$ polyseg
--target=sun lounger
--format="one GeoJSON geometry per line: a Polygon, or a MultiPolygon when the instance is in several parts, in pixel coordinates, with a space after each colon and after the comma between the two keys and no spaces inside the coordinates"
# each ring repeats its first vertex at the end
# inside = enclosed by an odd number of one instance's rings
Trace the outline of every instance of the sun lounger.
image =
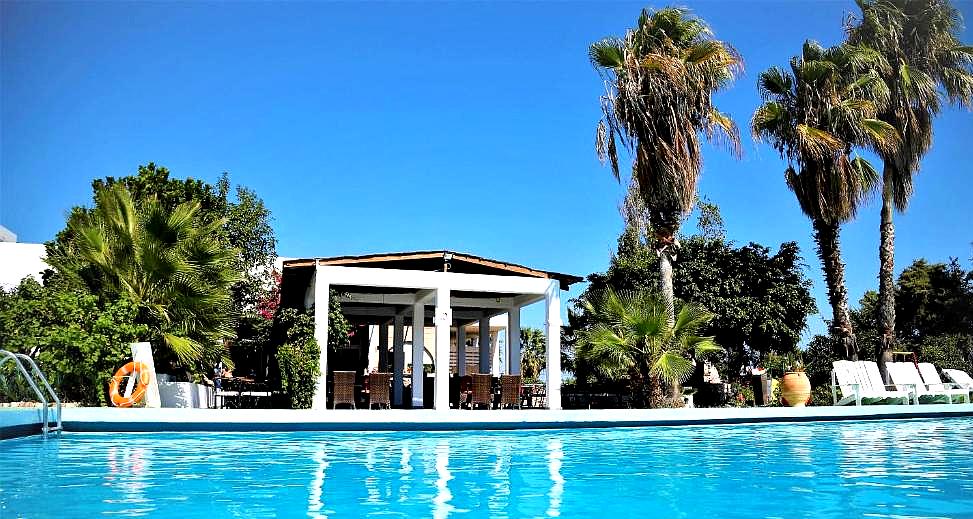
{"type": "MultiPolygon", "coordinates": [[[[973,399],[973,380],[964,372],[960,370],[944,369],[943,373],[948,381],[944,382],[940,377],[938,371],[932,363],[919,363],[918,367],[923,379],[927,386],[936,389],[951,389],[968,392],[967,399],[973,399]]],[[[953,395],[952,400],[956,402],[964,400],[960,395],[953,395]]]]}
{"type": "Polygon", "coordinates": [[[943,369],[944,375],[952,382],[960,387],[973,391],[973,377],[961,370],[955,369],[943,369]]]}
{"type": "Polygon", "coordinates": [[[892,404],[907,403],[909,399],[909,392],[895,389],[889,389],[883,384],[877,366],[874,362],[861,361],[857,362],[842,360],[833,362],[832,379],[832,392],[834,405],[846,405],[854,403],[855,405],[892,404]],[[841,399],[837,398],[839,388],[842,395],[841,399]]]}
{"type": "MultiPolygon", "coordinates": [[[[938,374],[934,377],[938,383],[929,384],[924,381],[921,373],[915,364],[907,362],[894,362],[888,364],[889,375],[893,383],[901,389],[910,391],[913,396],[913,402],[917,404],[940,403],[953,403],[953,396],[958,397],[957,401],[969,402],[969,391],[965,389],[951,389],[939,379],[938,374]]],[[[934,373],[935,368],[930,364],[929,366],[934,373]]],[[[932,379],[932,372],[927,374],[932,379]]]]}

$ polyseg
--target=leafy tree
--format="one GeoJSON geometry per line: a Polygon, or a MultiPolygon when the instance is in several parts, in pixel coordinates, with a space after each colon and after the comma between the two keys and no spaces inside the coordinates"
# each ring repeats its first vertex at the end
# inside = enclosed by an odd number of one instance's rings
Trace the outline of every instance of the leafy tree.
{"type": "MultiPolygon", "coordinates": [[[[704,307],[715,315],[702,330],[705,335],[713,335],[724,350],[713,359],[724,375],[737,376],[744,367],[755,364],[769,353],[784,354],[795,351],[806,324],[807,316],[816,310],[810,292],[811,282],[805,277],[799,247],[793,242],[783,243],[776,252],[755,242],[741,247],[718,237],[725,235],[718,209],[711,204],[710,208],[701,212],[697,226],[704,234],[684,239],[679,267],[674,280],[675,296],[682,301],[691,301],[704,307]]],[[[581,299],[589,298],[610,287],[617,291],[654,289],[658,271],[658,258],[652,249],[640,239],[636,230],[630,227],[619,238],[617,251],[613,256],[607,272],[591,274],[588,278],[589,284],[581,299]]],[[[583,307],[577,306],[569,315],[569,325],[565,343],[570,345],[575,339],[575,332],[590,325],[583,307]]],[[[586,367],[581,361],[576,368],[579,381],[585,381],[586,367]]]]}
{"type": "Polygon", "coordinates": [[[107,384],[116,369],[123,364],[130,355],[129,345],[146,333],[146,326],[135,323],[139,307],[124,298],[103,303],[95,296],[82,290],[73,290],[41,285],[32,278],[26,278],[16,289],[9,292],[0,291],[0,343],[6,349],[29,355],[35,359],[63,400],[77,402],[87,405],[105,405],[107,401],[107,384]]]}
{"type": "Polygon", "coordinates": [[[693,360],[720,350],[713,338],[700,335],[700,331],[713,316],[696,305],[681,304],[675,309],[669,307],[665,299],[648,290],[618,292],[609,288],[595,298],[583,302],[586,312],[592,317],[593,325],[580,333],[577,354],[606,377],[615,379],[627,377],[634,382],[639,389],[636,394],[642,402],[652,407],[660,407],[666,404],[662,388],[663,383],[675,384],[684,381],[693,372],[693,360]],[[677,316],[673,322],[668,319],[673,312],[677,316]]]}
{"type": "Polygon", "coordinates": [[[965,46],[958,38],[963,26],[960,14],[947,0],[856,0],[862,15],[848,27],[849,42],[866,45],[878,51],[889,65],[879,71],[890,92],[890,102],[879,109],[878,118],[897,129],[902,137],[894,145],[877,150],[883,161],[882,180],[883,184],[880,232],[879,310],[881,344],[878,353],[878,362],[884,378],[888,380],[885,363],[890,360],[895,337],[896,313],[895,291],[893,283],[894,267],[894,237],[893,210],[905,211],[914,188],[913,177],[918,172],[921,160],[932,144],[933,130],[932,121],[946,103],[962,104],[968,108],[973,106],[973,47],[965,46]]]}
{"type": "Polygon", "coordinates": [[[610,163],[615,178],[620,179],[618,143],[633,157],[631,191],[638,194],[629,199],[642,206],[654,229],[654,247],[660,259],[660,287],[669,308],[673,308],[674,293],[672,265],[680,222],[691,210],[697,195],[697,184],[701,168],[700,136],[729,144],[739,154],[739,134],[733,121],[714,107],[711,95],[727,86],[742,69],[742,60],[731,46],[712,37],[712,33],[704,21],[679,8],[665,8],[654,12],[642,10],[635,28],[628,30],[623,38],[609,37],[592,44],[589,49],[590,60],[605,80],[606,92],[601,98],[603,117],[598,126],[596,144],[599,158],[610,163]]]}
{"type": "Polygon", "coordinates": [[[94,210],[71,222],[70,241],[46,261],[62,276],[81,282],[89,280],[93,269],[99,281],[88,288],[100,290],[111,300],[127,298],[141,309],[140,321],[149,324],[151,332],[150,340],[158,346],[165,345],[178,363],[186,367],[215,364],[223,355],[223,340],[233,335],[229,288],[236,280],[233,259],[236,251],[226,248],[219,238],[223,220],[198,222],[196,216],[200,209],[199,203],[185,202],[169,211],[150,197],[137,209],[127,189],[119,184],[99,192],[94,210]]]}
{"type": "MultiPolygon", "coordinates": [[[[946,263],[931,263],[923,259],[918,259],[901,272],[896,284],[896,343],[901,350],[916,352],[921,360],[932,362],[940,367],[954,367],[969,366],[973,358],[973,272],[964,270],[955,258],[946,263]]],[[[882,345],[882,328],[878,292],[868,290],[861,299],[859,308],[853,314],[853,318],[868,339],[867,343],[878,348],[882,345]]]]}
{"type": "MultiPolygon", "coordinates": [[[[276,259],[276,239],[270,223],[272,214],[255,192],[243,186],[232,187],[225,172],[214,186],[193,178],[181,179],[173,178],[167,168],[150,163],[139,167],[135,175],[97,179],[91,183],[96,200],[99,193],[123,185],[132,195],[133,204],[138,210],[144,204],[155,203],[169,213],[183,203],[194,203],[200,206],[193,218],[196,227],[219,219],[225,223],[218,229],[213,229],[214,237],[224,248],[237,252],[232,258],[232,268],[239,276],[230,289],[230,324],[235,339],[228,343],[232,359],[243,367],[258,370],[264,375],[269,367],[268,337],[277,298],[277,284],[273,267],[276,259]]],[[[67,226],[48,246],[48,256],[71,256],[74,252],[70,245],[74,239],[71,229],[92,216],[95,210],[87,207],[75,207],[72,211],[67,226]]],[[[108,295],[100,286],[101,278],[97,267],[79,265],[78,276],[95,294],[108,295]]]]}
{"type": "Polygon", "coordinates": [[[545,366],[546,356],[546,338],[544,332],[539,329],[529,327],[521,328],[521,369],[524,380],[533,381],[537,379],[545,366]]]}
{"type": "Polygon", "coordinates": [[[754,114],[751,125],[755,138],[767,139],[788,162],[785,177],[802,210],[811,219],[818,255],[822,263],[833,315],[831,333],[843,347],[847,358],[857,359],[858,348],[849,312],[839,240],[840,226],[853,218],[878,177],[874,168],[861,157],[852,157],[852,148],[857,146],[888,150],[898,138],[895,128],[876,118],[877,112],[887,100],[888,89],[874,70],[885,65],[881,56],[865,48],[848,45],[841,45],[825,49],[815,42],[806,41],[801,55],[792,59],[789,72],[779,67],[772,67],[759,75],[759,88],[764,102],[754,114]]]}

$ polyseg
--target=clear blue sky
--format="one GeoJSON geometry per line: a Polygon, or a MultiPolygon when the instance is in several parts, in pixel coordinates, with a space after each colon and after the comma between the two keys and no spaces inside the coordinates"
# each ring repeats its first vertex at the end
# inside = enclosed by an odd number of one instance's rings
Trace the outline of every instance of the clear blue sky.
{"type": "MultiPolygon", "coordinates": [[[[91,178],[129,174],[149,160],[169,167],[175,175],[214,180],[226,170],[233,181],[255,188],[274,212],[281,256],[314,256],[447,248],[579,275],[606,269],[621,223],[616,207],[624,191],[597,161],[592,146],[602,84],[586,58],[588,43],[632,26],[643,4],[618,2],[576,3],[279,3],[17,2],[0,2],[2,25],[0,104],[0,222],[28,242],[47,241],[62,227],[69,207],[89,202],[91,178]]],[[[758,101],[754,78],[770,65],[785,65],[807,37],[832,45],[841,39],[842,20],[855,9],[853,1],[686,2],[742,53],[748,71],[718,102],[744,129],[758,101]]],[[[717,149],[706,149],[701,191],[721,206],[731,240],[774,246],[789,239],[800,242],[821,310],[830,317],[808,222],[783,182],[783,163],[767,145],[757,146],[744,134],[745,157],[738,162],[717,149]]],[[[920,257],[938,261],[971,257],[969,141],[973,135],[973,118],[966,112],[949,111],[936,121],[934,148],[925,160],[909,213],[897,217],[897,269],[920,257]]],[[[843,243],[852,303],[877,283],[878,204],[874,203],[844,230],[843,243]]],[[[530,309],[524,323],[540,325],[540,309],[530,309]]],[[[820,316],[814,316],[810,331],[824,331],[820,316]]],[[[967,19],[973,19],[973,6],[960,4],[967,19]]]]}

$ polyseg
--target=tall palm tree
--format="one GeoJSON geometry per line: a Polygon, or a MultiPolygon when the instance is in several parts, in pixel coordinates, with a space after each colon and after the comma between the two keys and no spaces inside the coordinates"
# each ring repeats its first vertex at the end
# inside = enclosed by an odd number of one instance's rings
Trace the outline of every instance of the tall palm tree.
{"type": "Polygon", "coordinates": [[[665,402],[663,384],[675,385],[684,381],[693,373],[693,360],[721,350],[712,337],[698,335],[700,331],[714,316],[700,307],[690,304],[682,304],[674,308],[655,292],[646,290],[616,292],[610,287],[592,299],[584,299],[583,305],[593,324],[578,334],[577,356],[609,378],[628,378],[641,382],[640,397],[651,407],[661,407],[665,402]],[[670,322],[669,316],[672,312],[677,317],[670,322]]]}
{"type": "Polygon", "coordinates": [[[890,361],[895,339],[894,238],[893,212],[906,210],[913,189],[913,177],[918,171],[921,159],[932,143],[932,121],[946,102],[973,107],[973,48],[963,45],[958,36],[963,26],[959,13],[947,0],[855,0],[863,14],[848,27],[849,42],[867,45],[881,53],[891,66],[884,70],[882,76],[890,91],[890,101],[877,117],[898,129],[902,139],[896,147],[878,152],[883,161],[882,180],[883,184],[880,231],[879,314],[881,341],[878,361],[883,377],[887,380],[886,362],[890,361]]]}
{"type": "Polygon", "coordinates": [[[66,247],[57,249],[48,261],[62,276],[85,283],[96,292],[112,298],[125,297],[142,308],[142,317],[151,324],[153,342],[166,345],[178,362],[187,367],[200,362],[214,362],[224,355],[222,340],[233,334],[230,287],[239,278],[235,271],[236,251],[222,244],[219,231],[225,221],[200,222],[197,218],[199,203],[185,202],[169,212],[153,198],[136,208],[128,190],[120,184],[98,191],[94,210],[73,218],[69,223],[70,239],[66,247]]]}
{"type": "Polygon", "coordinates": [[[852,156],[852,149],[857,146],[887,150],[897,141],[897,133],[891,125],[876,119],[877,111],[887,102],[888,90],[876,71],[885,65],[880,55],[866,48],[849,45],[842,45],[826,49],[812,41],[806,41],[801,56],[791,59],[789,72],[773,66],[759,75],[759,87],[764,103],[754,113],[751,126],[755,139],[767,139],[788,161],[785,177],[788,186],[794,193],[802,210],[812,221],[818,253],[824,271],[832,313],[831,335],[844,349],[846,358],[857,359],[857,343],[850,318],[840,248],[840,225],[852,219],[877,180],[877,172],[864,158],[852,156]]]}
{"type": "Polygon", "coordinates": [[[653,12],[642,10],[635,28],[628,30],[623,38],[610,37],[591,44],[588,56],[605,80],[606,92],[601,98],[603,117],[597,128],[596,147],[600,160],[609,162],[615,179],[621,180],[618,143],[633,157],[631,178],[635,184],[654,232],[655,247],[661,262],[660,286],[669,307],[674,308],[672,261],[675,255],[677,233],[682,220],[690,211],[697,197],[697,184],[701,168],[700,136],[729,145],[739,156],[740,148],[738,129],[731,119],[717,110],[712,101],[712,94],[726,87],[743,68],[742,61],[735,49],[724,42],[715,39],[705,22],[680,8],[666,8],[653,12]]]}

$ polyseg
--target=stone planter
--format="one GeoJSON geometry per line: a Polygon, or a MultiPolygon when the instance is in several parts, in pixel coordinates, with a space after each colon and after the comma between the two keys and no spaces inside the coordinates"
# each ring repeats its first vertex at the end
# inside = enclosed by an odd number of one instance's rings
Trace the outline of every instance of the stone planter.
{"type": "Polygon", "coordinates": [[[809,402],[811,393],[811,385],[807,376],[803,371],[799,372],[787,372],[781,380],[780,389],[780,396],[782,404],[793,407],[803,407],[809,402]]]}

